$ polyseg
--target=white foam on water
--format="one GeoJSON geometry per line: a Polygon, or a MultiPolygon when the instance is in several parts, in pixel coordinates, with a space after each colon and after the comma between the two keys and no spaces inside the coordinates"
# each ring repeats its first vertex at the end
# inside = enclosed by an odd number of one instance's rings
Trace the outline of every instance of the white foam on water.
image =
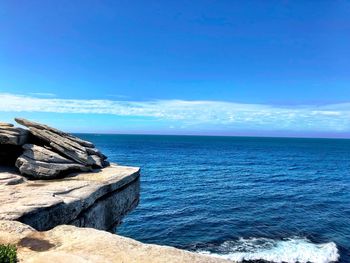
{"type": "Polygon", "coordinates": [[[244,239],[242,238],[237,241],[227,241],[220,245],[217,253],[211,253],[207,251],[197,251],[200,253],[207,254],[239,262],[246,260],[264,260],[276,263],[306,263],[310,262],[315,263],[324,263],[337,262],[339,255],[336,244],[332,242],[320,244],[316,244],[305,238],[296,237],[282,240],[276,240],[264,238],[254,238],[244,239]]]}

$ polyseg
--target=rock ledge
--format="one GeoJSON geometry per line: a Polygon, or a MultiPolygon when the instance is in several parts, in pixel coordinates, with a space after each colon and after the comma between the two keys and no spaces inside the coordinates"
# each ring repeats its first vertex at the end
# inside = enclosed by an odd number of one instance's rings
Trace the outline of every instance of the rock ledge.
{"type": "Polygon", "coordinates": [[[18,257],[20,262],[31,263],[45,263],[49,262],[62,263],[72,262],[77,263],[226,263],[231,262],[222,259],[198,254],[166,246],[144,244],[140,242],[114,234],[89,228],[79,228],[72,226],[63,225],[46,232],[39,232],[25,225],[18,222],[0,221],[0,243],[9,243],[16,244],[18,249],[18,257]]]}
{"type": "Polygon", "coordinates": [[[138,204],[139,196],[139,168],[120,166],[112,164],[111,166],[98,170],[92,172],[71,174],[70,176],[63,179],[55,180],[26,180],[13,170],[0,168],[0,220],[16,220],[27,224],[38,230],[47,230],[62,224],[72,224],[77,226],[90,227],[107,230],[119,223],[124,215],[131,210],[138,204]]]}

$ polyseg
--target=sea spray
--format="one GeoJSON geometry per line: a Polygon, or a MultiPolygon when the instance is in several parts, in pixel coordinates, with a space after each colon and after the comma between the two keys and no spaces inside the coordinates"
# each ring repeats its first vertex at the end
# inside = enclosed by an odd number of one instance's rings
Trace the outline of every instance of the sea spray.
{"type": "Polygon", "coordinates": [[[264,238],[250,238],[246,239],[242,238],[236,241],[227,241],[218,246],[216,249],[211,252],[200,250],[197,252],[204,254],[208,254],[239,262],[253,260],[251,261],[260,260],[277,263],[306,263],[310,262],[315,263],[326,263],[335,262],[340,258],[336,244],[332,242],[320,244],[316,244],[305,238],[297,237],[280,240],[276,240],[264,238]]]}

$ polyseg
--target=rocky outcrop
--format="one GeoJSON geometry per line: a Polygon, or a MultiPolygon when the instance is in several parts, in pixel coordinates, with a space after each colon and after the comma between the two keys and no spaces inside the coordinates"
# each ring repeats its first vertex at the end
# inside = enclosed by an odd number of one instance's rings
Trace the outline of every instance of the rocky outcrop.
{"type": "Polygon", "coordinates": [[[81,139],[72,135],[46,125],[20,118],[15,118],[16,122],[28,128],[29,130],[16,127],[8,123],[0,123],[0,165],[16,166],[19,170],[21,174],[31,179],[53,179],[63,177],[70,173],[78,171],[90,171],[95,168],[102,168],[109,165],[106,156],[96,149],[93,143],[81,139]]]}
{"type": "Polygon", "coordinates": [[[22,145],[27,141],[28,131],[21,128],[10,126],[11,124],[4,125],[3,123],[0,123],[0,143],[2,144],[21,145],[22,145]]]}
{"type": "Polygon", "coordinates": [[[0,165],[14,166],[16,160],[20,155],[22,151],[21,146],[28,141],[28,131],[21,128],[15,128],[12,124],[0,122],[0,165]]]}
{"type": "Polygon", "coordinates": [[[39,232],[29,227],[18,222],[0,221],[0,243],[7,243],[16,244],[18,251],[18,258],[20,263],[45,263],[49,262],[62,263],[70,262],[79,263],[229,263],[229,261],[222,259],[194,253],[166,246],[144,244],[134,240],[106,232],[88,228],[79,228],[72,226],[63,225],[46,232],[39,232]]]}
{"type": "Polygon", "coordinates": [[[119,166],[112,164],[111,166],[98,170],[86,173],[75,173],[63,179],[55,180],[19,180],[19,175],[11,169],[4,172],[0,172],[0,220],[16,220],[27,224],[38,230],[47,230],[62,224],[71,224],[83,227],[93,227],[99,229],[107,230],[120,223],[124,215],[134,208],[138,204],[140,183],[139,178],[139,168],[119,166]]]}
{"type": "Polygon", "coordinates": [[[36,137],[43,141],[43,144],[47,144],[53,149],[64,156],[66,156],[78,163],[88,166],[98,167],[101,168],[105,166],[104,160],[106,159],[106,156],[99,152],[92,143],[80,139],[76,137],[58,130],[49,126],[29,121],[24,119],[16,118],[16,122],[29,128],[30,132],[36,137]]]}
{"type": "Polygon", "coordinates": [[[16,160],[16,165],[21,173],[34,178],[39,179],[51,179],[66,175],[74,171],[91,171],[92,168],[75,162],[60,155],[46,148],[31,144],[26,144],[23,147],[24,151],[22,155],[16,160]]]}

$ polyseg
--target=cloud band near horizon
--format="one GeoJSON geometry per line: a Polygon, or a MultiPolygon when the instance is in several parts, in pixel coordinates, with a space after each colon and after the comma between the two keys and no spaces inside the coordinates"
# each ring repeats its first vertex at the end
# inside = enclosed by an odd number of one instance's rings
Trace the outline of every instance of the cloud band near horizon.
{"type": "Polygon", "coordinates": [[[122,116],[152,118],[159,120],[179,123],[188,127],[207,126],[217,126],[226,127],[232,129],[253,129],[301,131],[323,131],[346,132],[350,131],[350,103],[345,103],[322,105],[279,106],[264,104],[249,104],[218,101],[163,100],[141,101],[95,100],[77,99],[42,98],[39,96],[30,96],[5,93],[0,93],[0,112],[42,112],[49,113],[102,114],[122,116]]]}

